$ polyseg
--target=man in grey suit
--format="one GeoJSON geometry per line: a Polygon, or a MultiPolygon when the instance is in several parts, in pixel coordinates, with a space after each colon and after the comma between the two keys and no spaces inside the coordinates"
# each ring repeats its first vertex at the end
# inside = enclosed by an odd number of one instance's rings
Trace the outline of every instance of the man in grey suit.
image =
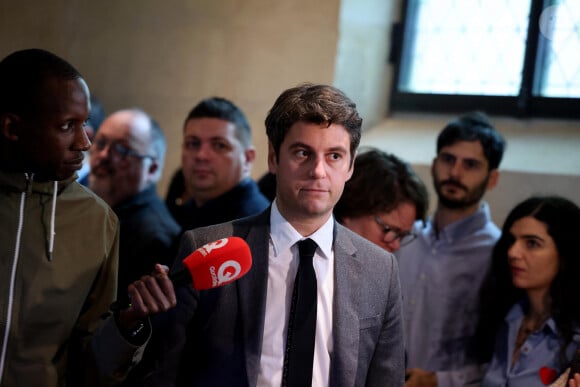
{"type": "Polygon", "coordinates": [[[269,142],[268,161],[269,169],[277,178],[276,198],[269,209],[258,215],[186,232],[183,237],[177,262],[202,245],[228,236],[238,236],[246,240],[251,250],[254,264],[248,274],[237,281],[223,287],[205,291],[197,291],[189,287],[177,290],[178,305],[156,322],[157,336],[148,351],[156,360],[147,374],[145,385],[212,386],[287,386],[283,372],[292,292],[299,263],[297,242],[309,237],[317,244],[313,262],[317,285],[317,302],[313,357],[312,386],[404,386],[404,354],[398,267],[392,255],[338,224],[333,218],[332,211],[353,171],[353,162],[360,139],[362,121],[353,102],[339,90],[331,86],[306,84],[283,91],[265,119],[269,142]]]}

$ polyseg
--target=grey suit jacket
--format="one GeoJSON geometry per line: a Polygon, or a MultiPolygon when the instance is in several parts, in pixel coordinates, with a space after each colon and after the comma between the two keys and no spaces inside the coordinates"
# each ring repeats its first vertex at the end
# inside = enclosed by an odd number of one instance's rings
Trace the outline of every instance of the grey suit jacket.
{"type": "MultiPolygon", "coordinates": [[[[188,287],[177,289],[178,305],[155,324],[157,338],[151,348],[157,359],[155,370],[149,376],[146,385],[167,386],[256,386],[259,369],[264,325],[268,268],[269,234],[269,209],[261,214],[227,223],[185,232],[181,242],[178,264],[173,270],[179,270],[181,260],[203,244],[233,235],[245,239],[251,248],[253,264],[251,269],[244,277],[223,287],[200,292],[188,287]]],[[[397,263],[392,255],[336,223],[334,236],[335,272],[335,284],[333,304],[333,349],[331,355],[330,386],[376,386],[387,387],[404,385],[404,351],[399,280],[397,263]]]]}

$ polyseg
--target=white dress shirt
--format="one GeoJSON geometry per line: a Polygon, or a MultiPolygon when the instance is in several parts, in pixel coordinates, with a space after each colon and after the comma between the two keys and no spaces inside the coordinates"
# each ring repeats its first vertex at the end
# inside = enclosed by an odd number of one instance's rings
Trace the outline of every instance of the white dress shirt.
{"type": "MultiPolygon", "coordinates": [[[[305,238],[286,221],[280,213],[274,200],[272,206],[270,220],[269,263],[264,332],[263,337],[261,359],[257,385],[261,387],[281,385],[288,322],[293,286],[299,263],[299,255],[296,243],[305,238]]],[[[315,232],[307,237],[315,241],[318,246],[313,259],[313,263],[317,281],[317,315],[312,386],[329,386],[330,356],[332,349],[332,322],[334,278],[334,253],[332,248],[334,219],[331,215],[327,222],[315,232]]]]}

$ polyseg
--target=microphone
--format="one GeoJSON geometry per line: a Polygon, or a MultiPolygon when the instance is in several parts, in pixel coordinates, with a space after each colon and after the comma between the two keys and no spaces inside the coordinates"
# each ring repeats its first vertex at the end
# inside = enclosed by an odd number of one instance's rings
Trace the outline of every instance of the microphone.
{"type": "Polygon", "coordinates": [[[252,263],[250,248],[243,238],[236,237],[228,237],[204,245],[193,252],[182,261],[184,268],[178,272],[169,274],[169,278],[172,280],[174,287],[178,287],[190,284],[197,290],[204,290],[222,286],[232,282],[245,275],[251,267],[252,263]]]}
{"type": "MultiPolygon", "coordinates": [[[[246,274],[250,269],[252,265],[252,259],[249,246],[244,239],[237,237],[229,237],[205,244],[183,259],[182,263],[184,268],[174,273],[169,273],[169,278],[172,282],[175,288],[191,284],[192,287],[197,290],[205,290],[223,286],[228,284],[238,279],[246,274]]],[[[116,311],[128,308],[130,301],[126,296],[114,302],[111,306],[111,311],[116,311]]]]}

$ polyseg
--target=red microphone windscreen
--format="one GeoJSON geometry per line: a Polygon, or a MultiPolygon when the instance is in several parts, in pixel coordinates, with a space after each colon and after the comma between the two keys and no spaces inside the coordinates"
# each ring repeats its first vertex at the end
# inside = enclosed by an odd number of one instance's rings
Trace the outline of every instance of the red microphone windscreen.
{"type": "Polygon", "coordinates": [[[225,285],[241,277],[247,273],[251,267],[252,263],[252,259],[250,249],[247,243],[242,238],[236,237],[228,237],[204,245],[196,250],[184,259],[183,263],[189,272],[193,281],[193,287],[198,290],[202,290],[209,289],[225,285]]]}

